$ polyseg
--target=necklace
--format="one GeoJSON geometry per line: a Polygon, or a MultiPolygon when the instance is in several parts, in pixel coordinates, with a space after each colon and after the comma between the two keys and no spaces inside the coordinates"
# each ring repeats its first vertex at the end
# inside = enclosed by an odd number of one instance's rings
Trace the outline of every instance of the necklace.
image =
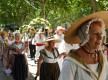
{"type": "Polygon", "coordinates": [[[83,46],[82,48],[83,50],[86,54],[90,54],[88,55],[93,59],[95,63],[97,62],[98,58],[97,54],[94,53],[96,52],[91,53],[85,50],[83,46]]]}
{"type": "Polygon", "coordinates": [[[82,48],[84,52],[85,51],[87,54],[92,54],[90,55],[94,54],[94,52],[92,53],[85,50],[83,46],[82,48]]]}

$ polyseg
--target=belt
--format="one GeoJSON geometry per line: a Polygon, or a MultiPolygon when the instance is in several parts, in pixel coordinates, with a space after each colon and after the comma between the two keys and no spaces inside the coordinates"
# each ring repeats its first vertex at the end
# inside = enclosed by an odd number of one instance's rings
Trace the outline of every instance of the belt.
{"type": "Polygon", "coordinates": [[[36,46],[43,46],[45,44],[37,43],[36,42],[36,46]]]}

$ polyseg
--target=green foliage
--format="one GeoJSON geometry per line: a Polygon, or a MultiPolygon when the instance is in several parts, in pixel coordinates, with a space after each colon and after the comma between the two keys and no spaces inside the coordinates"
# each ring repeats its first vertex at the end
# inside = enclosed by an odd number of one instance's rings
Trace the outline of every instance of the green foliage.
{"type": "MultiPolygon", "coordinates": [[[[27,16],[30,15],[31,10],[31,6],[28,5],[25,1],[26,0],[1,0],[0,5],[1,5],[0,10],[0,16],[1,18],[0,23],[9,24],[7,23],[12,23],[16,24],[20,23],[23,24],[22,21],[24,21],[27,16]]],[[[34,10],[32,10],[32,13],[34,13],[34,10]]]]}
{"type": "Polygon", "coordinates": [[[85,3],[80,0],[50,0],[46,6],[46,14],[47,18],[51,23],[51,24],[55,26],[56,24],[56,26],[62,24],[60,23],[70,22],[70,24],[74,23],[75,21],[84,16],[91,13],[91,11],[90,2],[89,4],[85,3]]]}
{"type": "Polygon", "coordinates": [[[28,29],[29,25],[24,25],[20,27],[19,30],[21,33],[24,33],[28,31],[28,29]]]}
{"type": "Polygon", "coordinates": [[[51,24],[49,23],[50,22],[42,18],[37,17],[39,18],[36,18],[31,21],[30,21],[29,25],[35,28],[35,29],[38,28],[42,28],[45,27],[43,28],[48,27],[50,28],[51,26],[51,24]]]}
{"type": "Polygon", "coordinates": [[[75,23],[78,19],[94,12],[95,11],[108,10],[108,1],[106,0],[1,0],[0,5],[0,24],[11,24],[9,23],[17,24],[21,23],[22,25],[27,24],[29,24],[30,20],[35,19],[33,18],[40,17],[45,18],[45,20],[48,20],[51,24],[52,27],[56,27],[57,25],[61,25],[61,23],[64,23],[69,22],[71,24],[75,23]]]}

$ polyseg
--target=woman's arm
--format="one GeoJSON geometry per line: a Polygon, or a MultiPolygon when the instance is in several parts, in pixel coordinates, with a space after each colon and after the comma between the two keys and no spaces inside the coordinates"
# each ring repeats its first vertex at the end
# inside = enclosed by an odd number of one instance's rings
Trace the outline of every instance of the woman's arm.
{"type": "Polygon", "coordinates": [[[6,67],[8,68],[13,66],[12,65],[11,63],[13,62],[11,62],[12,58],[13,55],[11,54],[9,54],[6,67]]]}
{"type": "Polygon", "coordinates": [[[14,55],[13,55],[11,50],[9,50],[9,53],[7,54],[9,54],[7,59],[7,63],[6,67],[9,68],[7,67],[12,67],[14,60],[14,55]]]}
{"type": "Polygon", "coordinates": [[[59,54],[59,58],[61,58],[63,56],[64,59],[67,55],[66,52],[62,52],[64,53],[59,54]]]}

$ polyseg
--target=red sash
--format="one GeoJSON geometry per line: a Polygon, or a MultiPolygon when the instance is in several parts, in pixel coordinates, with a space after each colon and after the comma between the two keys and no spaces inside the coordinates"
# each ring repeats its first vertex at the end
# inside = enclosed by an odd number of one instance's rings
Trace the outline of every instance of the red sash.
{"type": "Polygon", "coordinates": [[[37,43],[36,42],[36,46],[43,46],[45,44],[37,43]]]}

